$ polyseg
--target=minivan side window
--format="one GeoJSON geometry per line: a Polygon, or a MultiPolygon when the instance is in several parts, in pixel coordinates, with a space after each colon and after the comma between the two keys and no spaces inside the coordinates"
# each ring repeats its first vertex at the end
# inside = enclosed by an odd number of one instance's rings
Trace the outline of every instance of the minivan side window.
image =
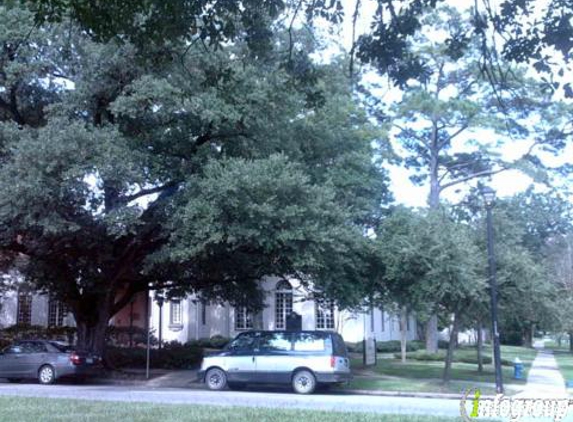
{"type": "Polygon", "coordinates": [[[234,351],[245,352],[254,350],[255,346],[256,338],[256,333],[252,332],[244,333],[240,335],[231,342],[228,349],[234,351]]]}
{"type": "Polygon", "coordinates": [[[259,348],[263,351],[291,351],[291,334],[284,332],[266,332],[262,333],[259,339],[259,348]]]}
{"type": "Polygon", "coordinates": [[[330,335],[326,333],[294,333],[294,351],[311,352],[316,352],[318,351],[323,352],[332,350],[332,344],[330,339],[330,335]]]}

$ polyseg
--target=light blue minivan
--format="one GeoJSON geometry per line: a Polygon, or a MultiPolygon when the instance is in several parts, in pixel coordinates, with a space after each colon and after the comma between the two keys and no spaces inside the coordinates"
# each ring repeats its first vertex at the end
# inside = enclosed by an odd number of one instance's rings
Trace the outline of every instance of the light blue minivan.
{"type": "Polygon", "coordinates": [[[318,385],[342,383],[351,380],[350,364],[344,339],[338,333],[325,331],[249,331],[240,334],[221,352],[206,356],[203,360],[199,376],[210,390],[222,390],[227,386],[232,389],[241,389],[247,384],[290,384],[295,392],[302,394],[311,394],[318,385]]]}

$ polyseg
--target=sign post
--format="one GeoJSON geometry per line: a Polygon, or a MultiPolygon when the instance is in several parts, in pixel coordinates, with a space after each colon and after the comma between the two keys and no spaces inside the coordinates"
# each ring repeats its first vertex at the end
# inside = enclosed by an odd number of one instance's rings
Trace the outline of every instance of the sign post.
{"type": "Polygon", "coordinates": [[[376,365],[377,361],[376,350],[376,342],[375,337],[371,336],[363,339],[363,358],[365,366],[371,366],[376,365]]]}

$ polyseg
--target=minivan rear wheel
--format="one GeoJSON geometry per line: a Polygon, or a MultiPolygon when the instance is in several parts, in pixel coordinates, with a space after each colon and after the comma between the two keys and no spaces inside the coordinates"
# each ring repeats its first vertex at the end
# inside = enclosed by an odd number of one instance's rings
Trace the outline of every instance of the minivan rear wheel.
{"type": "Polygon", "coordinates": [[[205,376],[205,381],[209,389],[214,390],[220,390],[224,389],[227,384],[227,378],[226,373],[222,369],[218,368],[213,368],[208,370],[205,376]]]}
{"type": "Polygon", "coordinates": [[[292,387],[295,392],[299,394],[309,394],[313,393],[316,388],[316,384],[317,384],[315,376],[310,371],[306,370],[298,370],[294,375],[292,379],[292,387]]]}

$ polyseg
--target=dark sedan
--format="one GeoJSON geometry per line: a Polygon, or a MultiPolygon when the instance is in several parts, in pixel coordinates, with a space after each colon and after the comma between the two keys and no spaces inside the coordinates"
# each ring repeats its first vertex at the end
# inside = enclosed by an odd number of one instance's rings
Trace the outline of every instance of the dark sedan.
{"type": "Polygon", "coordinates": [[[27,340],[16,342],[4,349],[0,354],[0,378],[6,378],[11,382],[17,382],[23,379],[35,378],[42,384],[50,384],[62,377],[78,377],[82,378],[97,371],[101,364],[101,359],[97,356],[77,351],[70,347],[54,341],[38,340],[27,340]]]}

